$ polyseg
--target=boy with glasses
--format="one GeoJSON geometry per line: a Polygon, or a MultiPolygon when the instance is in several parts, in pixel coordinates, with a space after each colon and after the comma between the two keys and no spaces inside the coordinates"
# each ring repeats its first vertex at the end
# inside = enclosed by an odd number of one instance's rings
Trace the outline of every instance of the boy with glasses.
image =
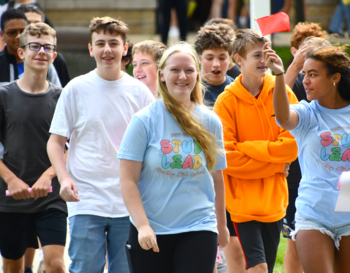
{"type": "Polygon", "coordinates": [[[18,80],[0,88],[0,141],[4,146],[4,156],[0,163],[0,248],[3,259],[4,272],[24,272],[23,256],[27,248],[38,248],[38,242],[37,237],[39,237],[44,252],[46,272],[66,272],[63,257],[66,239],[67,219],[67,210],[65,202],[59,195],[60,187],[55,172],[51,166],[46,150],[46,145],[49,138],[49,128],[61,90],[61,89],[46,80],[48,68],[56,56],[56,32],[45,23],[37,23],[26,26],[19,39],[18,58],[24,63],[23,77],[18,80]],[[4,197],[7,189],[11,195],[4,197]]]}
{"type": "MultiPolygon", "coordinates": [[[[23,62],[17,53],[19,46],[19,38],[22,32],[29,23],[23,11],[15,9],[10,9],[2,14],[1,19],[1,28],[0,33],[6,44],[5,48],[0,53],[0,86],[5,85],[15,80],[19,79],[23,76],[24,66],[23,62]]],[[[47,74],[47,79],[52,83],[60,87],[62,87],[56,71],[52,63],[49,67],[47,74]]]]}

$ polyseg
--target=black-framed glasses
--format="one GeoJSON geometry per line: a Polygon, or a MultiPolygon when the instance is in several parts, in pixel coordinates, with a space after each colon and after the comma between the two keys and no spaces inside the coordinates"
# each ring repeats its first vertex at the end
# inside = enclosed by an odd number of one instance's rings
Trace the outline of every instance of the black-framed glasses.
{"type": "Polygon", "coordinates": [[[17,36],[17,35],[22,33],[24,29],[16,29],[12,30],[5,32],[4,33],[9,36],[13,37],[17,36]]]}
{"type": "Polygon", "coordinates": [[[56,46],[51,44],[42,44],[34,42],[30,42],[22,46],[21,48],[23,48],[28,45],[28,46],[31,51],[41,51],[39,50],[43,47],[45,52],[50,53],[52,53],[56,51],[56,46]]]}

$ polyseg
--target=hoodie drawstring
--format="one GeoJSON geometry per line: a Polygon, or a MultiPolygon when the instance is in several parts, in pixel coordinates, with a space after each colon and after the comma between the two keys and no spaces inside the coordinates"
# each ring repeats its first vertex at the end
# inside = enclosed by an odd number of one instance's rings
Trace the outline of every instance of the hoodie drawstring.
{"type": "Polygon", "coordinates": [[[256,103],[256,99],[254,98],[252,98],[254,104],[258,112],[259,116],[263,131],[263,135],[265,136],[265,131],[262,119],[259,108],[258,107],[256,103]]]}

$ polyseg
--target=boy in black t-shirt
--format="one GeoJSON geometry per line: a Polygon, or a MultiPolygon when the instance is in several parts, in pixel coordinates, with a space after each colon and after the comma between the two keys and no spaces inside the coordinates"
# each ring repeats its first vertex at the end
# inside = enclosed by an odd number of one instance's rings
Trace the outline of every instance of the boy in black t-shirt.
{"type": "Polygon", "coordinates": [[[36,23],[27,26],[20,36],[18,55],[24,62],[24,73],[22,78],[10,84],[0,88],[0,141],[4,146],[4,153],[3,158],[0,162],[0,221],[0,248],[3,259],[4,272],[23,272],[23,255],[28,247],[38,248],[37,236],[39,237],[44,253],[46,272],[65,272],[63,256],[66,237],[66,224],[67,210],[66,205],[59,195],[60,187],[46,151],[46,144],[49,138],[49,129],[57,101],[62,90],[46,80],[47,71],[56,56],[56,32],[50,27],[43,23],[36,23]],[[5,196],[6,190],[10,192],[11,196],[5,196]],[[49,192],[52,185],[52,193],[49,192]]]}
{"type": "MultiPolygon", "coordinates": [[[[231,60],[234,32],[231,26],[219,23],[211,25],[208,24],[201,28],[196,37],[194,44],[195,49],[198,54],[201,67],[201,76],[202,82],[206,89],[204,100],[206,105],[213,106],[217,98],[224,90],[227,85],[228,85],[235,80],[226,74],[231,60]]],[[[245,271],[245,262],[242,250],[232,222],[229,214],[227,211],[227,226],[230,232],[230,242],[224,249],[224,254],[226,259],[227,269],[227,273],[233,272],[238,273],[245,271]]],[[[217,268],[213,271],[216,272],[217,268]]]]}

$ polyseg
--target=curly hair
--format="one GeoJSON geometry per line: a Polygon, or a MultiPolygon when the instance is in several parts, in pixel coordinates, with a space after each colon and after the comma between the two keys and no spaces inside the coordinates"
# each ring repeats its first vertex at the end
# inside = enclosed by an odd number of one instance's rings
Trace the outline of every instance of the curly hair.
{"type": "Polygon", "coordinates": [[[20,36],[19,41],[20,47],[22,47],[26,44],[28,35],[40,38],[42,36],[40,35],[45,35],[53,37],[54,41],[54,45],[56,46],[56,40],[57,42],[56,35],[56,31],[48,25],[47,24],[42,22],[37,22],[39,23],[33,23],[28,25],[23,31],[20,36]]]}
{"type": "Polygon", "coordinates": [[[341,76],[338,86],[338,91],[342,98],[346,100],[350,100],[350,59],[346,52],[344,52],[343,48],[337,47],[322,47],[320,48],[314,48],[308,52],[306,57],[307,59],[311,58],[323,62],[327,71],[328,78],[329,77],[339,72],[341,76]]]}
{"type": "Polygon", "coordinates": [[[174,118],[184,132],[192,137],[203,151],[206,158],[208,171],[210,172],[214,169],[217,162],[217,153],[221,151],[217,145],[213,134],[206,130],[201,122],[196,119],[193,115],[193,113],[182,106],[170,95],[165,82],[162,82],[160,74],[166,67],[168,58],[175,53],[180,52],[188,54],[196,61],[197,80],[194,88],[191,94],[191,101],[203,106],[203,99],[202,86],[199,71],[199,63],[197,54],[191,46],[184,42],[182,42],[170,48],[165,51],[159,63],[160,70],[158,72],[157,83],[158,91],[166,109],[174,118]]]}
{"type": "Polygon", "coordinates": [[[206,21],[205,26],[208,25],[212,25],[225,24],[231,27],[235,33],[237,30],[237,28],[233,21],[233,20],[225,18],[214,18],[210,19],[207,23],[206,21]]]}
{"type": "Polygon", "coordinates": [[[126,40],[126,35],[129,30],[128,26],[123,21],[119,20],[107,16],[105,17],[96,17],[91,20],[89,27],[89,43],[92,44],[92,36],[93,32],[100,33],[102,30],[105,34],[107,32],[111,34],[116,33],[116,34],[121,36],[124,44],[125,46],[126,40]]]}
{"type": "Polygon", "coordinates": [[[302,43],[305,38],[311,36],[317,37],[321,37],[322,38],[327,36],[326,32],[321,29],[320,25],[316,24],[317,23],[299,22],[294,28],[292,32],[291,40],[290,41],[291,47],[298,49],[302,43]]]}
{"type": "Polygon", "coordinates": [[[232,53],[232,47],[234,36],[234,31],[229,25],[225,24],[217,24],[213,25],[206,25],[199,30],[197,35],[195,39],[194,46],[196,51],[198,55],[202,55],[203,51],[209,49],[219,48],[223,48],[228,51],[229,55],[233,54],[232,53]]]}

